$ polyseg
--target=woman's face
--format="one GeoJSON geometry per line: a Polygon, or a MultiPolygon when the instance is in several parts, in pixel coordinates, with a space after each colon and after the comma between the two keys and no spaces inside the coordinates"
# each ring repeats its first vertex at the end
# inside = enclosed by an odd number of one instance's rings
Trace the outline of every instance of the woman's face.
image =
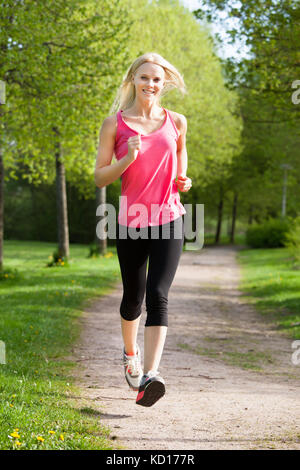
{"type": "Polygon", "coordinates": [[[134,83],[136,91],[136,97],[144,101],[157,101],[162,90],[164,86],[164,82],[165,74],[164,69],[160,66],[155,64],[149,63],[144,63],[137,69],[133,78],[132,77],[132,82],[134,83]]]}

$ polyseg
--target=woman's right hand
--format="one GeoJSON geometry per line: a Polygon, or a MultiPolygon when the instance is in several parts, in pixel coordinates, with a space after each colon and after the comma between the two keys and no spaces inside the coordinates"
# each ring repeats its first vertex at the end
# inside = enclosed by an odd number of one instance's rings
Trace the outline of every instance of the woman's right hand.
{"type": "Polygon", "coordinates": [[[138,135],[128,138],[128,142],[127,140],[128,146],[128,159],[132,162],[136,160],[138,153],[141,148],[141,137],[139,133],[138,135]]]}

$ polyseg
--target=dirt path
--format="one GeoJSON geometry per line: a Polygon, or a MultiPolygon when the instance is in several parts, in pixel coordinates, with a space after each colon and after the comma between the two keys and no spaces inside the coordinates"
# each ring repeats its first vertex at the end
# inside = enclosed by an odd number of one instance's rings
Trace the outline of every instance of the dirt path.
{"type": "MultiPolygon", "coordinates": [[[[84,312],[81,342],[74,353],[78,363],[77,378],[81,387],[84,406],[89,406],[100,413],[100,422],[108,426],[116,443],[130,450],[143,449],[189,450],[204,449],[300,449],[300,424],[299,367],[291,363],[292,341],[281,333],[263,317],[255,312],[254,307],[246,303],[237,287],[240,274],[235,248],[204,248],[198,252],[184,252],[169,294],[169,330],[161,363],[160,371],[166,382],[166,395],[150,409],[135,405],[136,392],[130,391],[124,379],[121,358],[122,343],[119,316],[119,307],[122,295],[122,284],[110,295],[102,298],[84,312]],[[248,369],[249,365],[260,370],[248,369]]],[[[143,329],[145,314],[144,306],[138,342],[143,350],[143,329]]]]}

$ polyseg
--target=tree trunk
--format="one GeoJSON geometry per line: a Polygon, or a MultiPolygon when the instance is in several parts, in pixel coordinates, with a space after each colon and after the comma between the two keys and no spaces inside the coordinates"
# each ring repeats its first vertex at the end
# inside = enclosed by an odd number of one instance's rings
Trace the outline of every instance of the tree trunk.
{"type": "MultiPolygon", "coordinates": [[[[105,204],[106,202],[106,187],[98,188],[97,186],[96,191],[96,204],[97,208],[100,204],[105,204]]],[[[99,250],[99,254],[103,255],[106,254],[107,250],[107,239],[99,239],[96,234],[99,250]]],[[[104,217],[105,216],[101,216],[99,220],[100,222],[104,217]]]]}
{"type": "Polygon", "coordinates": [[[238,193],[236,192],[234,192],[233,206],[232,209],[232,221],[230,237],[230,243],[234,243],[235,231],[236,217],[237,213],[237,209],[238,193]]]}
{"type": "MultiPolygon", "coordinates": [[[[69,257],[69,230],[68,226],[67,205],[66,187],[65,174],[65,169],[64,164],[61,159],[61,151],[59,139],[56,144],[56,150],[55,154],[56,162],[56,189],[57,211],[58,244],[59,256],[64,257],[62,256],[69,257]]],[[[54,128],[54,132],[59,136],[58,131],[54,128]]]]}
{"type": "Polygon", "coordinates": [[[220,200],[218,206],[218,217],[216,233],[215,239],[215,243],[219,243],[221,231],[222,222],[223,210],[223,194],[221,190],[221,195],[220,200]]]}
{"type": "Polygon", "coordinates": [[[0,271],[3,270],[3,253],[4,233],[4,166],[3,159],[1,141],[0,143],[0,271]]]}

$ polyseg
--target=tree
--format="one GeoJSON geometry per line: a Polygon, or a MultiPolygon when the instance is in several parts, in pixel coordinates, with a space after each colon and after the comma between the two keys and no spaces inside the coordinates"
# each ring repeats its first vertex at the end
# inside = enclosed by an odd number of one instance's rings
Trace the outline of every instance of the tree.
{"type": "Polygon", "coordinates": [[[112,80],[115,73],[119,73],[121,58],[126,57],[126,45],[122,47],[122,41],[127,34],[129,23],[126,19],[126,12],[118,0],[101,2],[101,14],[96,0],[74,0],[67,2],[57,0],[56,2],[46,1],[41,4],[35,2],[29,6],[23,2],[6,2],[1,11],[0,22],[1,45],[0,60],[0,74],[8,84],[8,110],[3,117],[7,143],[2,150],[7,167],[13,178],[15,166],[20,165],[24,168],[24,176],[37,185],[41,181],[53,181],[56,169],[57,189],[59,251],[62,256],[68,255],[68,227],[65,188],[65,173],[88,197],[95,194],[93,182],[93,169],[95,146],[95,132],[104,109],[102,100],[109,96],[113,88],[112,80]]]}

